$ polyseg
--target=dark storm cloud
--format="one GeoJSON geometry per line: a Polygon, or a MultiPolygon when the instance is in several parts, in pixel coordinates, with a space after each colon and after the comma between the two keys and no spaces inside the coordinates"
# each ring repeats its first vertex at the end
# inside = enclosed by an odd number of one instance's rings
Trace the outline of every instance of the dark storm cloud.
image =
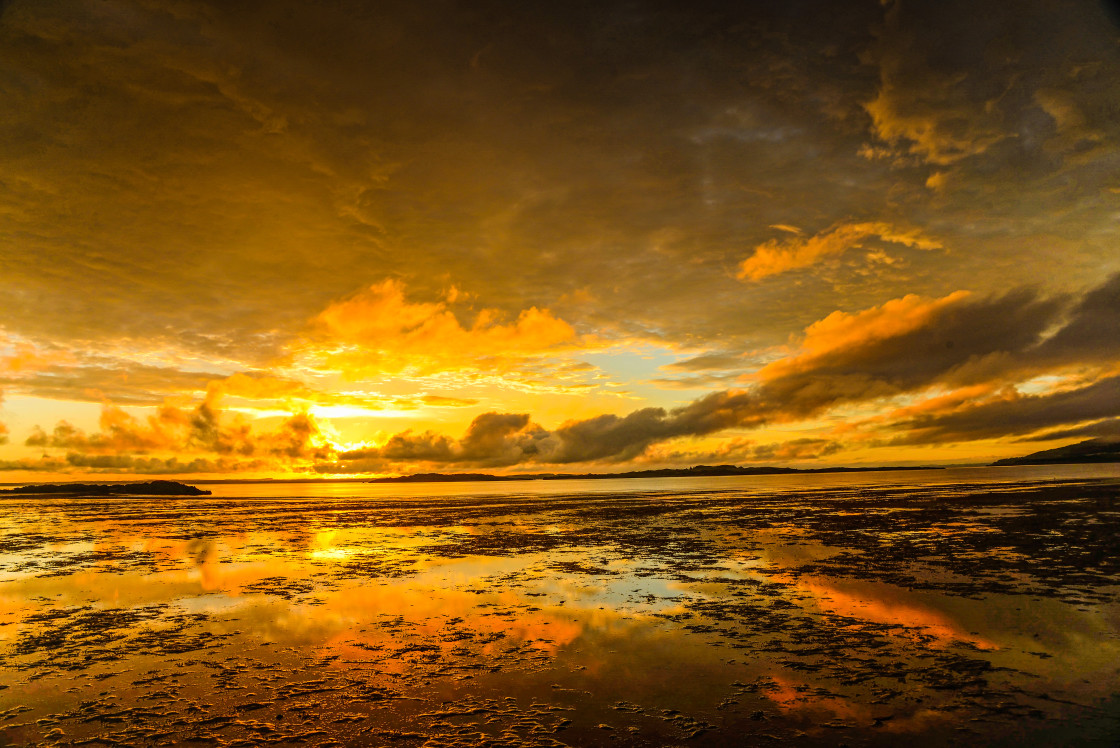
{"type": "Polygon", "coordinates": [[[555,432],[559,447],[548,456],[550,461],[561,463],[580,462],[608,459],[621,461],[632,458],[642,453],[649,444],[688,434],[690,430],[689,425],[677,416],[677,410],[670,413],[660,408],[644,408],[622,417],[606,414],[582,421],[561,425],[555,432]]]}

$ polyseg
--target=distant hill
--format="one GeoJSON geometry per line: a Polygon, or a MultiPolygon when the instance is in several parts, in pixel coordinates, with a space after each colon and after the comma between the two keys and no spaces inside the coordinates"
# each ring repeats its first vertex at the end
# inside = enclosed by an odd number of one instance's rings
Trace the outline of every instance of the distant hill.
{"type": "Polygon", "coordinates": [[[1021,457],[1004,459],[991,463],[996,466],[1055,464],[1102,463],[1120,462],[1120,437],[1099,437],[1071,445],[1037,452],[1021,457]]]}
{"type": "Polygon", "coordinates": [[[771,467],[743,467],[732,465],[713,466],[701,465],[687,468],[646,470],[617,473],[589,473],[579,474],[553,473],[509,475],[497,475],[481,473],[426,473],[371,479],[371,483],[398,483],[545,480],[662,478],[675,477],[748,476],[757,475],[833,473],[850,472],[872,472],[902,470],[936,469],[931,467],[836,467],[809,469],[802,469],[771,467]]]}
{"type": "Polygon", "coordinates": [[[22,495],[53,494],[101,496],[130,495],[147,495],[188,496],[211,495],[210,491],[201,489],[174,481],[157,480],[148,482],[134,483],[97,484],[76,483],[31,485],[8,489],[0,490],[1,494],[18,494],[22,495]]]}

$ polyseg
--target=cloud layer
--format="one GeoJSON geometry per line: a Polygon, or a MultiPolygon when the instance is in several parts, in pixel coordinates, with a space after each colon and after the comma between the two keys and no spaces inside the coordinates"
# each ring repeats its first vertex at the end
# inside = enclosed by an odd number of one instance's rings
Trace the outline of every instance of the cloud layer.
{"type": "Polygon", "coordinates": [[[689,454],[774,455],[774,459],[914,454],[910,444],[955,460],[959,443],[1009,450],[1015,439],[1100,430],[1111,416],[1080,421],[1096,403],[1105,413],[1116,362],[1115,284],[1120,190],[1120,49],[1106,4],[1029,0],[981,9],[964,2],[637,3],[619,0],[558,6],[500,0],[478,3],[150,0],[12,0],[0,4],[0,382],[5,395],[0,462],[72,470],[270,469],[440,465],[594,464],[689,454]]]}
{"type": "MultiPolygon", "coordinates": [[[[340,462],[359,461],[362,468],[380,470],[395,463],[418,464],[510,465],[527,462],[555,464],[631,460],[641,455],[652,445],[683,437],[700,437],[732,429],[754,429],[768,424],[809,420],[838,407],[934,392],[935,396],[896,412],[887,427],[895,444],[953,442],[1017,435],[1120,415],[1120,379],[1107,373],[1120,362],[1117,350],[1100,348],[1120,322],[1120,274],[1073,303],[1025,289],[996,297],[975,298],[961,291],[937,300],[908,296],[853,314],[837,312],[809,326],[793,352],[750,375],[750,388],[712,393],[677,409],[643,408],[622,416],[608,414],[565,423],[550,431],[532,423],[528,414],[485,413],[477,418],[460,440],[432,432],[396,434],[382,446],[338,455],[340,462]],[[1041,373],[1067,375],[1044,393],[1022,393],[1003,383],[1010,377],[1025,382],[1041,373]]],[[[835,454],[840,444],[812,439],[800,443],[754,448],[753,456],[770,455],[776,460],[835,454]]]]}

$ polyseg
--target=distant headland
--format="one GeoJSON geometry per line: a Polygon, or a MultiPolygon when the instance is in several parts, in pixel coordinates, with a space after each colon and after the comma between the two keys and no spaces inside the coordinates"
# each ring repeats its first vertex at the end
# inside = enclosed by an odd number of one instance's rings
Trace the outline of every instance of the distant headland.
{"type": "Polygon", "coordinates": [[[0,494],[18,494],[22,495],[55,494],[105,496],[130,495],[189,496],[211,495],[211,491],[206,490],[174,481],[157,480],[148,482],[132,483],[98,484],[75,483],[30,485],[9,489],[0,489],[0,494]]]}
{"type": "Polygon", "coordinates": [[[939,469],[933,466],[901,467],[837,467],[806,469],[771,467],[744,467],[732,465],[713,466],[701,465],[687,468],[673,469],[659,469],[613,473],[585,473],[581,474],[551,473],[511,475],[498,475],[483,473],[425,473],[370,479],[371,483],[405,483],[495,481],[560,480],[661,478],[690,477],[741,476],[829,473],[870,472],[905,470],[939,469]]]}
{"type": "Polygon", "coordinates": [[[1007,466],[1063,464],[1110,463],[1120,462],[1120,437],[1099,437],[1063,447],[1036,452],[1022,457],[1002,459],[991,464],[995,466],[1007,466]]]}

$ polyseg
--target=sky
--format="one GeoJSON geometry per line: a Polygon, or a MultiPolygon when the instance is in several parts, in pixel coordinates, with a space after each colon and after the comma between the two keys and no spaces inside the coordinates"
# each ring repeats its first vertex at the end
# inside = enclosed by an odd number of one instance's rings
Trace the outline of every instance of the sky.
{"type": "Polygon", "coordinates": [[[608,472],[705,464],[801,466],[982,464],[1120,431],[1120,9],[1105,2],[638,2],[387,1],[7,0],[0,14],[0,482],[163,476],[207,477],[368,476],[423,472],[608,472]]]}

